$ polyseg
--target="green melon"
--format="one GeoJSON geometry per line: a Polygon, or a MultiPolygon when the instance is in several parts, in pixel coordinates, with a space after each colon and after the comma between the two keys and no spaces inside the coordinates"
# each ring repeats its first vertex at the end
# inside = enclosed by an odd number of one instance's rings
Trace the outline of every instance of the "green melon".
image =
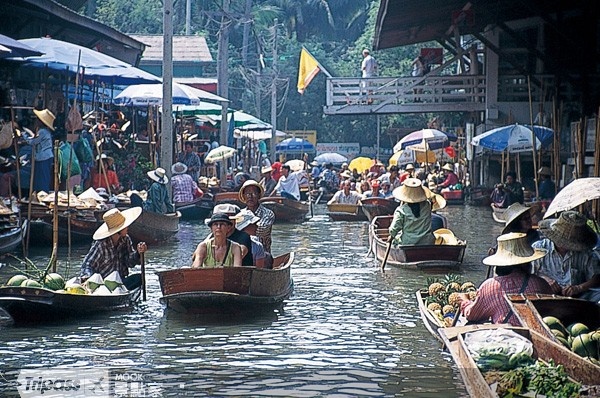
{"type": "Polygon", "coordinates": [[[22,287],[41,288],[43,287],[40,283],[34,280],[30,279],[27,279],[23,281],[20,286],[22,287]]]}
{"type": "Polygon", "coordinates": [[[586,334],[589,333],[589,328],[585,325],[581,323],[573,323],[567,327],[567,330],[572,337],[578,336],[582,334],[586,334]]]}
{"type": "Polygon", "coordinates": [[[63,278],[60,274],[56,273],[51,273],[47,275],[46,276],[44,282],[44,287],[50,290],[56,291],[59,290],[64,289],[65,285],[65,282],[63,278]]]}
{"type": "Polygon", "coordinates": [[[28,279],[28,277],[24,275],[22,275],[18,274],[20,275],[15,275],[9,279],[6,285],[7,286],[21,286],[21,285],[24,281],[28,279]]]}
{"type": "Polygon", "coordinates": [[[598,349],[596,341],[592,340],[588,334],[582,334],[574,337],[572,345],[572,351],[583,357],[598,358],[598,349]]]}
{"type": "Polygon", "coordinates": [[[554,335],[555,337],[559,337],[563,339],[566,339],[566,335],[560,330],[558,328],[556,329],[551,329],[551,331],[554,335]]]}
{"type": "Polygon", "coordinates": [[[547,316],[542,319],[545,324],[552,330],[556,330],[560,331],[563,336],[563,337],[567,337],[568,333],[566,329],[562,323],[558,318],[551,316],[547,316]]]}
{"type": "Polygon", "coordinates": [[[556,336],[557,341],[561,343],[564,346],[570,350],[571,350],[571,347],[566,339],[563,337],[556,336]]]}

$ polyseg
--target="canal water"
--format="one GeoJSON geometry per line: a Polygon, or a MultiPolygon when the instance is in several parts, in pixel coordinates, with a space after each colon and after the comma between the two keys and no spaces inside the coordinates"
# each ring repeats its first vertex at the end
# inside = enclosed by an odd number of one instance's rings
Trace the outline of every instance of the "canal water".
{"type": "MultiPolygon", "coordinates": [[[[184,316],[164,309],[160,302],[160,288],[155,271],[189,265],[192,251],[209,230],[201,223],[183,223],[176,239],[150,249],[146,256],[148,289],[148,300],[125,312],[49,325],[16,327],[5,321],[0,325],[0,397],[17,397],[18,374],[23,368],[40,376],[70,369],[108,377],[111,396],[145,397],[242,397],[466,397],[467,393],[450,356],[422,324],[415,299],[415,290],[426,286],[427,277],[444,275],[389,267],[383,273],[373,257],[368,257],[368,223],[330,222],[324,204],[315,207],[314,217],[300,224],[275,224],[273,231],[273,255],[295,251],[292,275],[295,286],[294,293],[278,311],[254,317],[218,317],[184,316]]],[[[490,207],[450,206],[440,212],[448,218],[449,226],[458,237],[468,242],[465,260],[460,272],[464,281],[470,280],[479,285],[487,271],[480,262],[502,227],[491,219],[490,207]]],[[[74,274],[89,246],[81,246],[71,250],[61,249],[61,271],[74,274]],[[69,258],[69,271],[65,270],[69,258]]],[[[46,264],[50,248],[38,248],[31,257],[36,264],[46,264]]],[[[0,270],[0,280],[5,281],[15,271],[4,265],[0,270]]],[[[85,396],[108,396],[101,385],[85,396]]]]}

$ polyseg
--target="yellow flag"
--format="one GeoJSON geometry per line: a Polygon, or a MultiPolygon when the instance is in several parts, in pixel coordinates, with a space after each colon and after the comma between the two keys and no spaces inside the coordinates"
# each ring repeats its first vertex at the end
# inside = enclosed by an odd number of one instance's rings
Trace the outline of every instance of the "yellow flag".
{"type": "Polygon", "coordinates": [[[303,94],[303,92],[320,70],[319,64],[313,56],[304,48],[302,48],[300,57],[298,79],[297,89],[300,94],[303,94]]]}

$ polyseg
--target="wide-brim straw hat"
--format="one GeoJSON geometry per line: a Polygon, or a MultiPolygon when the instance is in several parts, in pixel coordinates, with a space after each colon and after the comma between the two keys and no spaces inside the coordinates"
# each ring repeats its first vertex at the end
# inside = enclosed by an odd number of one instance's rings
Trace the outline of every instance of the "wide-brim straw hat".
{"type": "Polygon", "coordinates": [[[421,180],[414,178],[407,178],[400,187],[395,188],[392,193],[395,198],[401,201],[408,203],[417,203],[422,202],[428,199],[425,191],[422,185],[421,180]]]}
{"type": "Polygon", "coordinates": [[[505,211],[503,217],[505,221],[505,226],[502,231],[503,234],[508,233],[508,230],[511,224],[517,220],[520,216],[529,211],[532,216],[535,211],[535,208],[530,206],[526,206],[522,204],[518,203],[514,203],[508,207],[505,211]]]}
{"type": "Polygon", "coordinates": [[[246,199],[244,196],[245,189],[246,189],[251,186],[256,186],[259,190],[259,198],[263,196],[264,194],[264,187],[254,180],[248,180],[243,183],[243,184],[239,191],[239,196],[238,194],[239,199],[242,203],[246,203],[246,199]]]}
{"type": "Polygon", "coordinates": [[[432,205],[432,209],[430,209],[434,212],[442,209],[446,207],[447,206],[447,202],[445,198],[441,195],[435,193],[428,188],[426,187],[422,187],[425,191],[427,197],[430,201],[432,205]]]}
{"type": "Polygon", "coordinates": [[[117,233],[126,228],[130,225],[139,217],[142,212],[142,207],[134,207],[132,208],[121,211],[115,208],[107,211],[103,216],[104,223],[96,230],[93,236],[93,240],[99,240],[107,238],[117,233]]]}
{"type": "Polygon", "coordinates": [[[353,177],[352,173],[348,170],[345,170],[344,172],[339,175],[343,178],[351,178],[353,177]]]}
{"type": "Polygon", "coordinates": [[[208,177],[204,176],[200,176],[202,177],[199,177],[198,182],[199,185],[208,185],[209,180],[208,177]]]}
{"type": "Polygon", "coordinates": [[[220,183],[218,179],[217,178],[213,176],[208,181],[208,186],[211,187],[218,187],[220,183]]]}
{"type": "Polygon", "coordinates": [[[169,180],[164,169],[159,167],[159,168],[147,172],[148,177],[154,181],[159,183],[162,184],[167,184],[169,180]]]}
{"type": "Polygon", "coordinates": [[[406,165],[405,168],[406,171],[413,170],[414,170],[414,165],[409,163],[409,164],[406,165]]]}
{"type": "Polygon", "coordinates": [[[226,214],[230,216],[235,216],[240,213],[240,207],[234,204],[230,203],[221,203],[214,206],[213,211],[215,213],[221,213],[226,214]]]}
{"type": "Polygon", "coordinates": [[[496,267],[511,266],[525,264],[543,257],[548,253],[543,249],[534,249],[529,245],[526,233],[510,233],[501,235],[497,238],[498,246],[496,253],[483,259],[483,264],[496,267]]]}
{"type": "Polygon", "coordinates": [[[312,166],[319,166],[319,163],[318,162],[313,160],[310,164],[312,166]]]}
{"type": "Polygon", "coordinates": [[[177,175],[186,173],[188,169],[187,165],[181,162],[177,162],[171,166],[171,169],[172,175],[177,175]]]}
{"type": "Polygon", "coordinates": [[[46,126],[53,131],[55,130],[54,126],[53,125],[55,120],[55,116],[51,111],[47,109],[39,110],[34,109],[33,111],[37,118],[46,126]]]}
{"type": "Polygon", "coordinates": [[[550,168],[546,166],[543,166],[538,170],[538,174],[541,175],[543,175],[552,176],[552,172],[550,168]]]}
{"type": "Polygon", "coordinates": [[[442,168],[442,170],[452,171],[452,172],[454,171],[454,167],[449,163],[446,163],[442,168]]]}
{"type": "Polygon", "coordinates": [[[261,174],[266,174],[273,171],[273,168],[270,166],[265,166],[267,167],[262,167],[261,170],[261,174]]]}
{"type": "Polygon", "coordinates": [[[436,245],[458,245],[458,240],[452,231],[448,229],[444,228],[440,228],[433,232],[436,239],[435,242],[436,245]]]}
{"type": "Polygon", "coordinates": [[[566,211],[560,214],[558,219],[554,218],[542,220],[538,223],[539,229],[541,233],[552,241],[555,245],[568,250],[575,251],[580,251],[591,250],[597,244],[597,236],[591,228],[587,225],[587,221],[584,215],[575,211],[566,211]]]}

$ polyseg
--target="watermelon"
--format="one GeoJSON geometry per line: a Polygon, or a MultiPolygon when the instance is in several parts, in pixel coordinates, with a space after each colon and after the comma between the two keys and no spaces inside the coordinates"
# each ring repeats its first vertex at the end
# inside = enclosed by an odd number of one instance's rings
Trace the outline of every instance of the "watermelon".
{"type": "Polygon", "coordinates": [[[587,357],[598,358],[598,351],[597,342],[591,339],[589,334],[580,334],[573,339],[572,346],[572,351],[583,357],[587,357]]]}
{"type": "Polygon", "coordinates": [[[28,277],[24,275],[18,274],[20,275],[15,275],[9,279],[6,285],[7,286],[21,286],[21,285],[24,281],[28,279],[28,277]]]}
{"type": "Polygon", "coordinates": [[[40,283],[34,280],[30,279],[27,279],[23,281],[20,286],[22,287],[41,288],[43,287],[40,283]]]}
{"type": "Polygon", "coordinates": [[[574,337],[582,334],[586,334],[589,333],[589,328],[585,325],[581,323],[573,323],[567,327],[568,332],[574,337]]]}
{"type": "Polygon", "coordinates": [[[59,290],[64,289],[65,285],[65,282],[63,278],[60,274],[56,273],[51,273],[47,275],[46,276],[44,282],[44,287],[50,290],[56,291],[59,290]]]}

